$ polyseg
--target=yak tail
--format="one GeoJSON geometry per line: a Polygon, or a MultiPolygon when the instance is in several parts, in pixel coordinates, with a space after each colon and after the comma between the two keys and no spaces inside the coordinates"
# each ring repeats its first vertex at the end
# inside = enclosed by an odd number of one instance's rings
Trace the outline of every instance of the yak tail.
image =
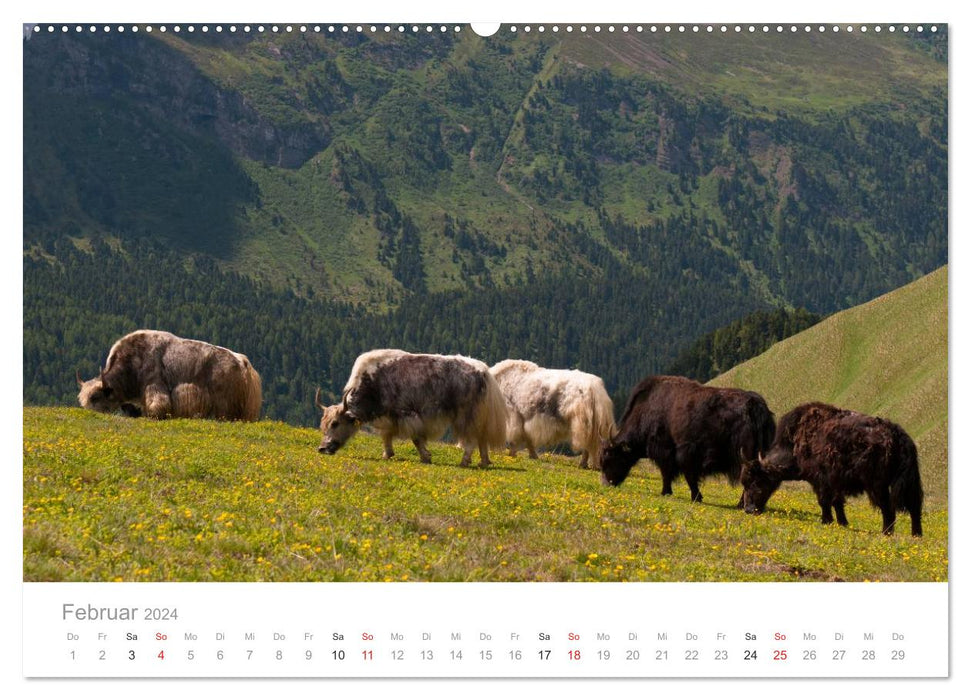
{"type": "Polygon", "coordinates": [[[894,425],[897,470],[896,475],[890,486],[891,502],[895,511],[908,511],[911,517],[912,533],[918,536],[922,534],[921,523],[921,514],[924,495],[919,470],[919,464],[916,446],[913,441],[905,431],[898,426],[894,425]]]}
{"type": "Polygon", "coordinates": [[[245,381],[244,402],[241,420],[250,421],[258,421],[260,417],[262,401],[262,396],[261,377],[250,363],[246,362],[245,381]]]}
{"type": "Polygon", "coordinates": [[[475,419],[476,423],[476,432],[478,439],[486,441],[491,449],[500,449],[506,445],[506,430],[507,414],[506,403],[502,392],[497,382],[492,374],[487,371],[483,375],[486,381],[485,393],[480,400],[475,419]]]}
{"type": "Polygon", "coordinates": [[[768,408],[763,399],[749,401],[747,409],[749,426],[749,431],[741,431],[739,440],[740,444],[735,444],[732,464],[727,476],[731,484],[736,484],[740,480],[742,463],[738,458],[755,459],[759,454],[768,452],[770,447],[774,441],[776,430],[776,425],[773,413],[768,408]]]}
{"type": "Polygon", "coordinates": [[[773,413],[768,408],[763,402],[759,402],[753,406],[752,413],[752,417],[755,431],[757,446],[757,450],[762,453],[768,452],[770,447],[774,441],[776,430],[776,425],[773,413]]]}
{"type": "Polygon", "coordinates": [[[589,435],[587,448],[592,468],[599,470],[601,461],[602,441],[612,438],[616,430],[614,419],[613,403],[602,384],[593,388],[590,404],[591,408],[591,429],[589,435]]]}

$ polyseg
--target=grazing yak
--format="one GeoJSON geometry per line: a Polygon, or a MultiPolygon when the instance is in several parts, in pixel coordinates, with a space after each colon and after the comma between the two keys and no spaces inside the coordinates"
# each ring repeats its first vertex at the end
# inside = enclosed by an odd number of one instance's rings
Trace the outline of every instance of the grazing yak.
{"type": "Polygon", "coordinates": [[[671,482],[682,473],[690,489],[692,501],[702,501],[699,482],[710,473],[725,473],[733,484],[739,480],[743,459],[753,459],[770,445],[775,433],[775,421],[763,398],[754,392],[737,389],[709,387],[683,377],[651,376],[639,383],[632,392],[615,438],[605,443],[601,460],[602,481],[607,485],[620,486],[637,460],[647,457],[660,467],[663,483],[661,495],[671,495],[671,482]]]}
{"type": "Polygon", "coordinates": [[[537,459],[536,449],[546,445],[569,441],[573,450],[581,452],[580,466],[586,468],[591,457],[595,468],[599,468],[599,456],[601,441],[611,437],[614,430],[613,405],[601,379],[597,376],[574,370],[544,369],[529,361],[508,359],[497,364],[489,370],[497,381],[505,399],[507,411],[506,436],[513,457],[521,446],[527,448],[530,458],[537,459]]]}
{"type": "Polygon", "coordinates": [[[490,464],[488,449],[502,447],[505,442],[506,409],[501,391],[484,363],[467,357],[408,353],[400,350],[384,349],[366,352],[357,358],[344,388],[341,404],[326,407],[321,404],[319,387],[314,402],[324,412],[320,424],[322,436],[319,452],[332,455],[355,434],[362,424],[373,424],[384,441],[384,459],[393,457],[392,440],[397,437],[411,439],[418,450],[422,462],[430,464],[431,456],[426,446],[427,440],[440,438],[450,426],[464,449],[461,466],[469,466],[474,448],[478,446],[482,466],[490,464]]]}
{"type": "Polygon", "coordinates": [[[881,510],[885,535],[893,532],[897,512],[906,511],[910,514],[912,536],[922,536],[921,515],[923,496],[916,448],[912,440],[900,426],[887,420],[819,403],[807,403],[796,408],[781,418],[775,440],[767,454],[743,465],[742,476],[744,509],[749,513],[760,513],[783,480],[801,480],[811,483],[822,511],[822,523],[832,523],[834,508],[838,525],[848,525],[844,509],[846,497],[866,493],[871,503],[881,510]]]}
{"type": "Polygon", "coordinates": [[[246,356],[202,341],[184,339],[167,332],[151,330],[138,330],[119,339],[111,348],[104,367],[97,378],[85,381],[76,373],[79,390],[78,400],[82,407],[102,412],[122,411],[129,416],[144,415],[151,418],[204,418],[253,421],[259,420],[262,400],[260,377],[246,356]]]}

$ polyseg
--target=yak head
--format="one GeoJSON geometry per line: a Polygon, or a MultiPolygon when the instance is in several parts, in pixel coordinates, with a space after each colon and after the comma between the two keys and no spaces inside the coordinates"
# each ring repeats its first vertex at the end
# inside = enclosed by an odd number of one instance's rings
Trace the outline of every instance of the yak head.
{"type": "Polygon", "coordinates": [[[776,448],[764,456],[760,453],[755,460],[746,459],[743,454],[740,479],[743,489],[743,508],[746,513],[757,514],[763,512],[768,501],[784,480],[796,478],[798,469],[795,462],[795,458],[789,450],[776,448]]]}
{"type": "Polygon", "coordinates": [[[601,441],[600,461],[601,479],[602,484],[612,486],[618,486],[625,480],[633,466],[642,456],[629,442],[616,442],[611,439],[601,441]]]}
{"type": "Polygon", "coordinates": [[[323,454],[333,455],[360,429],[361,422],[347,404],[347,394],[343,398],[342,403],[330,406],[324,406],[320,400],[320,390],[318,387],[315,399],[315,404],[323,413],[320,424],[322,439],[318,451],[323,454]]]}
{"type": "Polygon", "coordinates": [[[115,390],[110,386],[105,384],[103,370],[97,378],[86,381],[82,381],[79,370],[76,374],[76,380],[79,388],[78,401],[82,407],[104,413],[110,413],[118,410],[123,403],[115,390]]]}

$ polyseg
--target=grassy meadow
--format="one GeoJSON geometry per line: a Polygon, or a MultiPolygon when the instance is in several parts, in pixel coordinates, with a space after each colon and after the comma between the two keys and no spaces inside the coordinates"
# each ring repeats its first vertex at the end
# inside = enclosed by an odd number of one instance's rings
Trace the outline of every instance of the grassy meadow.
{"type": "Polygon", "coordinates": [[[538,461],[499,455],[490,469],[460,468],[458,448],[435,444],[432,465],[421,464],[412,445],[400,443],[394,460],[382,461],[379,439],[362,433],[334,457],[317,454],[318,432],[269,421],[247,424],[178,420],[159,422],[102,415],[75,408],[24,408],[24,581],[644,581],[947,580],[947,500],[929,499],[922,540],[909,537],[906,515],[896,536],[881,536],[879,514],[860,498],[848,503],[849,528],[821,525],[813,494],[801,485],[789,485],[772,499],[768,513],[754,518],[734,509],[740,490],[717,478],[703,483],[704,504],[691,504],[684,481],[675,482],[675,495],[661,498],[658,472],[643,461],[619,489],[602,487],[597,472],[579,469],[574,459],[549,454],[538,461]]]}

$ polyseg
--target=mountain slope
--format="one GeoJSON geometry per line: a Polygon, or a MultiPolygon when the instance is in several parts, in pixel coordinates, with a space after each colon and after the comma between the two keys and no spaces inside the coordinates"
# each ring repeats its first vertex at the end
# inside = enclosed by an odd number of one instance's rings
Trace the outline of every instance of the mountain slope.
{"type": "Polygon", "coordinates": [[[901,424],[917,442],[928,500],[946,500],[947,486],[948,352],[947,267],[942,268],[907,286],[829,318],[807,330],[778,343],[763,354],[736,367],[711,381],[712,385],[742,387],[762,393],[778,417],[800,403],[819,400],[893,420],[901,424]]]}
{"type": "Polygon", "coordinates": [[[222,34],[36,35],[25,46],[25,239],[29,246],[58,237],[150,237],[189,253],[204,252],[234,271],[285,289],[386,309],[417,293],[519,286],[537,275],[604,274],[607,257],[648,275],[686,228],[697,238],[689,250],[675,252],[686,275],[706,275],[713,259],[763,303],[832,311],[888,291],[946,262],[946,66],[905,36],[693,36],[503,33],[486,40],[466,30],[458,34],[222,34]]]}
{"type": "Polygon", "coordinates": [[[203,33],[36,33],[24,46],[24,402],[73,403],[75,369],[93,374],[116,337],[136,327],[158,327],[246,351],[264,377],[267,416],[298,423],[312,421],[314,388],[338,393],[357,353],[390,345],[423,352],[458,352],[490,361],[523,356],[550,367],[578,367],[602,376],[617,402],[643,375],[660,371],[694,340],[756,311],[780,307],[829,314],[899,287],[947,263],[947,32],[931,47],[899,35],[678,36],[504,31],[486,40],[471,33],[203,33]]]}

